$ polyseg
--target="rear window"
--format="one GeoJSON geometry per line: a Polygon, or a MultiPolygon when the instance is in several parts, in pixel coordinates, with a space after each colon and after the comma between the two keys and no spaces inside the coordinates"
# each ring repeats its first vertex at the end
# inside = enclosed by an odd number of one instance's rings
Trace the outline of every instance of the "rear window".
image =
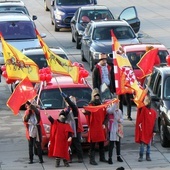
{"type": "Polygon", "coordinates": [[[14,40],[31,39],[36,39],[35,26],[33,23],[34,22],[28,21],[3,21],[5,22],[0,22],[0,31],[2,34],[5,40],[14,40]]]}
{"type": "MultiPolygon", "coordinates": [[[[61,109],[65,107],[65,102],[61,96],[60,91],[57,87],[56,89],[49,89],[43,90],[41,91],[40,100],[39,104],[42,109],[44,108],[47,109],[61,109]]],[[[68,88],[66,89],[64,88],[61,90],[69,96],[75,96],[77,101],[77,106],[80,108],[84,107],[83,106],[88,104],[91,99],[91,88],[68,88]]]]}
{"type": "Polygon", "coordinates": [[[111,31],[112,29],[117,39],[120,40],[134,39],[135,37],[135,35],[131,28],[132,27],[124,26],[106,26],[108,27],[100,26],[102,27],[97,27],[94,29],[93,36],[93,40],[111,40],[111,31]]]}
{"type": "MultiPolygon", "coordinates": [[[[137,64],[145,53],[145,51],[135,51],[131,52],[127,52],[126,55],[127,55],[130,62],[134,70],[135,69],[139,69],[137,65],[137,64]]],[[[168,54],[168,51],[164,50],[159,50],[158,53],[161,63],[166,63],[166,58],[168,54]]]]}
{"type": "Polygon", "coordinates": [[[12,12],[16,12],[14,11],[21,13],[29,15],[29,13],[27,9],[25,8],[27,7],[21,6],[0,6],[0,13],[4,12],[2,13],[6,12],[7,13],[12,12]]]}

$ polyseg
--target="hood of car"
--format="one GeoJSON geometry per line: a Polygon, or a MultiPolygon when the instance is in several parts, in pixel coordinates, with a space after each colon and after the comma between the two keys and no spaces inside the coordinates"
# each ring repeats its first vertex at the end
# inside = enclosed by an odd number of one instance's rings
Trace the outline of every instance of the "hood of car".
{"type": "MultiPolygon", "coordinates": [[[[112,53],[112,44],[111,40],[103,40],[97,41],[99,40],[94,40],[91,45],[91,46],[96,52],[111,53],[112,53]]],[[[136,37],[135,39],[129,40],[118,40],[120,44],[124,45],[127,44],[135,44],[139,43],[138,39],[136,37]]]]}

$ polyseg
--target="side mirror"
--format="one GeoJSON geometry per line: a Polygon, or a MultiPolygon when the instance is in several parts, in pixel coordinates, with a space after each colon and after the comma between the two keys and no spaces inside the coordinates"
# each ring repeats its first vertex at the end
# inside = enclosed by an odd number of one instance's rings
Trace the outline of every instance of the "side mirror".
{"type": "Polygon", "coordinates": [[[32,20],[37,20],[37,16],[33,15],[32,18],[32,20]]]}

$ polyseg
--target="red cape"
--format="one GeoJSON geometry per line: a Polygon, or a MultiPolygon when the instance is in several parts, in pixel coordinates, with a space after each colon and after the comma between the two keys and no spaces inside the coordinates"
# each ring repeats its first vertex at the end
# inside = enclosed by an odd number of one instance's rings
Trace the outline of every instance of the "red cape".
{"type": "MultiPolygon", "coordinates": [[[[104,108],[99,108],[98,110],[97,108],[97,112],[95,108],[93,112],[92,111],[90,115],[86,116],[89,128],[88,135],[88,142],[98,142],[105,141],[106,139],[106,130],[102,127],[106,114],[106,109],[104,108]]],[[[97,106],[89,106],[90,108],[94,107],[94,108],[97,106]]],[[[88,106],[86,106],[87,111],[88,110],[88,106]]]]}
{"type": "Polygon", "coordinates": [[[135,142],[137,143],[144,142],[145,144],[149,144],[153,136],[153,131],[155,123],[156,117],[156,113],[153,109],[149,109],[145,106],[140,109],[138,109],[136,121],[135,136],[135,142]]]}
{"type": "Polygon", "coordinates": [[[53,124],[51,125],[50,138],[50,142],[48,156],[53,157],[58,157],[63,159],[70,160],[69,152],[68,150],[70,145],[67,140],[68,140],[68,133],[71,132],[73,133],[73,131],[70,125],[66,123],[61,123],[56,120],[55,120],[53,124]]]}

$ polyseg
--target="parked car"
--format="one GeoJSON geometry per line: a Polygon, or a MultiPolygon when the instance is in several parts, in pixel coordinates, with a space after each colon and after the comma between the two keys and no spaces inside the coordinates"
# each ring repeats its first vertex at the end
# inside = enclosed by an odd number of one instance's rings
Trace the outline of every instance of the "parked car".
{"type": "Polygon", "coordinates": [[[99,60],[99,53],[104,53],[108,55],[108,61],[112,63],[113,55],[112,47],[111,34],[111,30],[113,30],[115,35],[117,38],[120,44],[135,44],[139,43],[138,37],[137,36],[132,28],[126,21],[122,20],[116,20],[108,21],[102,20],[104,21],[93,21],[89,22],[86,28],[82,38],[81,51],[81,55],[82,61],[86,61],[90,64],[90,69],[93,70],[94,66],[99,60]]]}
{"type": "MultiPolygon", "coordinates": [[[[1,1],[0,2],[0,13],[22,13],[30,16],[29,12],[23,1],[19,0],[13,0],[15,1],[11,0],[3,0],[1,1]]],[[[38,19],[37,18],[37,16],[33,15],[32,18],[34,20],[38,19]]]]}
{"type": "MultiPolygon", "coordinates": [[[[74,0],[52,0],[51,3],[51,7],[50,11],[51,17],[51,22],[55,27],[55,31],[59,31],[62,28],[70,28],[70,22],[73,16],[77,9],[81,6],[93,5],[97,4],[97,1],[95,0],[80,0],[82,1],[74,0]]],[[[50,0],[45,0],[48,1],[50,0]]]]}
{"type": "Polygon", "coordinates": [[[139,81],[141,85],[143,85],[144,79],[145,78],[141,79],[138,79],[142,74],[142,72],[137,65],[137,64],[146,51],[146,47],[149,46],[154,46],[152,47],[157,48],[159,49],[158,54],[161,63],[166,63],[166,58],[169,54],[169,52],[167,48],[162,44],[158,43],[145,43],[141,44],[137,44],[125,45],[123,46],[123,50],[124,50],[126,55],[127,55],[130,62],[132,66],[137,79],[139,81]]]}
{"type": "Polygon", "coordinates": [[[83,106],[88,104],[91,98],[91,92],[92,92],[91,88],[87,83],[81,84],[74,84],[71,77],[67,76],[60,76],[60,75],[55,78],[52,79],[50,83],[49,81],[46,85],[42,86],[42,88],[38,95],[37,100],[37,104],[40,105],[40,112],[44,129],[46,133],[42,138],[42,147],[44,151],[47,150],[50,134],[50,129],[51,125],[46,115],[45,116],[45,112],[47,112],[55,119],[57,119],[60,112],[66,105],[61,95],[60,89],[61,87],[62,91],[68,95],[72,95],[76,97],[77,101],[77,105],[79,109],[80,116],[82,124],[83,124],[84,132],[82,132],[82,144],[86,147],[90,145],[87,142],[87,134],[88,128],[85,116],[84,115],[81,111],[83,108],[83,106]]]}
{"type": "Polygon", "coordinates": [[[92,6],[85,6],[78,8],[73,17],[71,20],[71,28],[72,38],[72,42],[76,42],[76,48],[79,49],[81,48],[81,39],[84,31],[88,23],[92,20],[100,20],[104,19],[109,20],[115,19],[114,18],[111,12],[106,6],[100,5],[96,5],[92,6]]]}
{"type": "Polygon", "coordinates": [[[134,27],[134,29],[136,33],[139,31],[140,25],[140,21],[137,16],[136,8],[133,6],[126,8],[122,11],[120,16],[118,17],[113,16],[109,8],[103,5],[96,5],[94,6],[85,6],[78,8],[73,17],[71,20],[71,26],[72,38],[72,42],[76,42],[76,48],[79,49],[81,48],[81,39],[84,31],[88,23],[92,20],[114,20],[122,18],[128,22],[129,22],[132,27],[134,27]]]}
{"type": "MultiPolygon", "coordinates": [[[[13,46],[19,50],[21,50],[24,48],[35,47],[39,47],[41,46],[38,39],[35,31],[36,27],[34,22],[28,15],[17,13],[2,13],[0,16],[0,31],[6,42],[13,46]]],[[[0,41],[0,65],[4,65],[4,59],[2,49],[2,44],[0,41]]],[[[43,34],[40,34],[42,38],[43,38],[47,35],[43,34]]]]}
{"type": "Polygon", "coordinates": [[[157,126],[159,130],[160,140],[162,146],[165,147],[170,146],[170,66],[166,65],[161,65],[160,67],[156,66],[154,67],[152,75],[147,77],[145,80],[144,85],[145,88],[148,88],[148,92],[150,97],[151,97],[151,108],[152,108],[156,111],[157,115],[157,126]]]}

